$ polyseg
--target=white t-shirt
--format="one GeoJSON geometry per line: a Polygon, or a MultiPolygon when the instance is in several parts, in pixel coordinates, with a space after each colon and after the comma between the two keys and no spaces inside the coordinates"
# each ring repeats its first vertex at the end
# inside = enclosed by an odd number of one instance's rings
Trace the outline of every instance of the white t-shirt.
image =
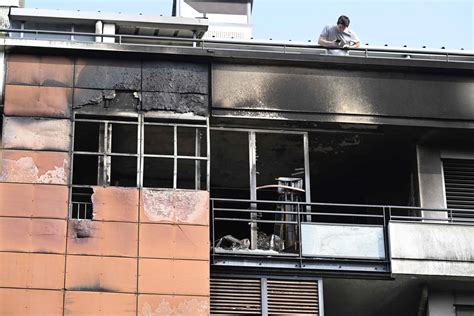
{"type": "MultiPolygon", "coordinates": [[[[352,45],[360,41],[356,33],[348,28],[346,28],[344,32],[339,32],[337,25],[326,25],[319,36],[326,38],[329,41],[334,41],[338,39],[341,41],[341,46],[346,45],[352,45]]],[[[334,48],[336,49],[327,49],[328,54],[337,55],[348,55],[349,53],[347,50],[334,48]]]]}

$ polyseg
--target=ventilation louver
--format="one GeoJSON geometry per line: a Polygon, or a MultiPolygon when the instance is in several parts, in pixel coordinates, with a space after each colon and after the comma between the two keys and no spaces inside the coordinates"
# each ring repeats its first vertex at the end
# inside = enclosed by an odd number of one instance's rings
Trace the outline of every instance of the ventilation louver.
{"type": "Polygon", "coordinates": [[[218,278],[211,278],[211,315],[247,314],[268,315],[292,315],[296,314],[313,315],[319,315],[318,281],[281,280],[264,278],[246,279],[241,278],[229,279],[220,277],[218,278]]]}
{"type": "MultiPolygon", "coordinates": [[[[443,165],[445,185],[446,193],[447,207],[451,209],[463,209],[474,210],[474,160],[454,159],[443,159],[443,165]]],[[[466,219],[474,220],[474,216],[467,213],[454,211],[452,213],[453,220],[462,221],[466,219]]]]}

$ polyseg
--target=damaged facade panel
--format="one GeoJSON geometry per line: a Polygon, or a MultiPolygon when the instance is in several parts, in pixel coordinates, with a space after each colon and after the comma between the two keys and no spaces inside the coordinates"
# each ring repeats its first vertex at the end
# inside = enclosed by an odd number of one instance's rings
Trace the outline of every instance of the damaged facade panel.
{"type": "Polygon", "coordinates": [[[209,229],[205,226],[183,225],[153,224],[142,224],[140,227],[140,257],[160,258],[179,259],[205,260],[209,260],[209,229]],[[158,248],[156,245],[160,245],[158,248]]]}
{"type": "Polygon", "coordinates": [[[136,112],[139,108],[141,94],[137,91],[105,90],[83,89],[78,88],[74,89],[73,108],[80,111],[79,113],[86,111],[124,111],[128,110],[134,112],[136,112]]]}
{"type": "Polygon", "coordinates": [[[0,218],[0,251],[33,252],[64,254],[66,249],[66,220],[43,219],[21,218],[0,218]]]}
{"type": "Polygon", "coordinates": [[[160,295],[139,295],[138,300],[139,315],[148,316],[175,315],[187,315],[204,316],[209,315],[209,298],[207,297],[192,296],[160,295]]]}
{"type": "Polygon", "coordinates": [[[28,55],[8,55],[7,68],[7,84],[58,87],[72,87],[73,81],[73,58],[54,56],[28,55]]]}
{"type": "Polygon", "coordinates": [[[208,96],[203,94],[188,93],[184,94],[180,93],[162,92],[143,92],[142,110],[147,111],[155,111],[159,110],[164,111],[170,111],[180,113],[187,113],[189,112],[201,116],[207,116],[209,112],[208,109],[208,96]]]}
{"type": "Polygon", "coordinates": [[[159,62],[143,62],[143,91],[149,91],[164,92],[183,93],[208,94],[208,79],[209,75],[208,66],[203,64],[168,62],[161,61],[159,62]]]}
{"type": "Polygon", "coordinates": [[[75,87],[79,88],[93,89],[112,90],[141,91],[141,62],[137,61],[104,59],[79,59],[76,61],[75,76],[75,87]]]}
{"type": "Polygon", "coordinates": [[[13,216],[36,217],[45,217],[63,219],[67,218],[68,210],[68,190],[67,186],[27,184],[5,183],[0,183],[0,216],[13,216]]]}
{"type": "Polygon", "coordinates": [[[21,117],[4,117],[3,140],[3,148],[8,149],[48,150],[55,151],[69,151],[71,140],[71,123],[69,120],[52,119],[27,118],[21,117]]]}
{"type": "Polygon", "coordinates": [[[138,252],[137,248],[138,232],[138,228],[136,224],[130,223],[104,222],[81,220],[69,220],[68,254],[78,254],[108,256],[115,256],[136,257],[138,252]]]}
{"type": "Polygon", "coordinates": [[[68,291],[65,296],[65,302],[64,315],[72,316],[75,315],[102,315],[131,316],[136,315],[136,296],[133,294],[123,294],[99,292],[88,292],[68,291]]]}
{"type": "Polygon", "coordinates": [[[339,69],[313,69],[292,67],[212,64],[213,108],[232,110],[261,110],[278,112],[283,111],[330,114],[339,113],[358,115],[418,118],[474,119],[474,78],[466,76],[426,73],[413,73],[389,71],[359,71],[339,69]]]}
{"type": "Polygon", "coordinates": [[[20,315],[25,316],[48,315],[62,315],[63,309],[63,293],[60,291],[42,290],[12,289],[0,288],[0,315],[20,315]]]}
{"type": "Polygon", "coordinates": [[[66,269],[66,290],[88,291],[119,292],[136,292],[137,282],[137,262],[136,258],[120,258],[112,257],[82,256],[68,255],[66,269]]]}
{"type": "Polygon", "coordinates": [[[2,267],[0,270],[0,287],[30,288],[43,289],[54,289],[59,290],[64,287],[64,255],[43,254],[21,253],[14,253],[0,252],[0,260],[2,267]]]}
{"type": "Polygon", "coordinates": [[[172,223],[199,225],[203,225],[207,226],[209,223],[209,193],[206,191],[187,191],[181,190],[179,191],[146,189],[142,189],[140,207],[141,211],[140,222],[172,223]]]}
{"type": "Polygon", "coordinates": [[[99,187],[93,187],[92,201],[93,205],[93,220],[99,220],[133,222],[138,222],[138,189],[134,188],[99,187]]]}
{"type": "Polygon", "coordinates": [[[209,261],[185,260],[151,259],[139,259],[139,293],[158,294],[186,295],[209,296],[209,261]]]}
{"type": "Polygon", "coordinates": [[[0,176],[0,182],[32,183],[54,184],[67,185],[69,177],[69,156],[67,153],[53,152],[18,151],[8,150],[3,150],[3,167],[0,176]]]}
{"type": "Polygon", "coordinates": [[[142,110],[147,111],[157,110],[166,111],[171,111],[179,113],[191,113],[201,116],[207,116],[209,113],[208,109],[209,77],[208,65],[192,63],[162,62],[143,62],[143,91],[142,110]]]}
{"type": "Polygon", "coordinates": [[[5,100],[4,113],[9,116],[22,116],[68,118],[70,117],[72,104],[72,88],[52,87],[24,86],[14,85],[7,85],[5,92],[5,100]]]}

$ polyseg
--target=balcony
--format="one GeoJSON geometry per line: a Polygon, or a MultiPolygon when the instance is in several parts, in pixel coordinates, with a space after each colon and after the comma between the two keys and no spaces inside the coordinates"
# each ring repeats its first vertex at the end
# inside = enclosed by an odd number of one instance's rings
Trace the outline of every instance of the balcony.
{"type": "Polygon", "coordinates": [[[457,209],[431,209],[415,207],[297,202],[293,201],[273,201],[212,198],[211,202],[212,230],[212,262],[214,266],[222,266],[268,268],[375,273],[419,274],[426,275],[441,273],[438,269],[454,268],[452,276],[465,275],[474,268],[474,246],[470,241],[474,240],[474,211],[457,209]]]}

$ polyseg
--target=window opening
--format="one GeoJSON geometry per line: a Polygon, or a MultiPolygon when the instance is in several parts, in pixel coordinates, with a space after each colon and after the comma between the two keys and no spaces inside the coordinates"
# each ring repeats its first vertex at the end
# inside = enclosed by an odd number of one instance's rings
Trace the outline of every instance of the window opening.
{"type": "Polygon", "coordinates": [[[74,122],[74,146],[72,155],[73,163],[71,218],[88,219],[92,216],[92,204],[84,206],[88,201],[84,201],[81,194],[92,194],[92,186],[106,186],[204,190],[208,188],[209,179],[208,138],[208,122],[166,121],[161,121],[149,119],[145,120],[143,115],[132,117],[104,117],[80,115],[76,115],[74,122]]]}

